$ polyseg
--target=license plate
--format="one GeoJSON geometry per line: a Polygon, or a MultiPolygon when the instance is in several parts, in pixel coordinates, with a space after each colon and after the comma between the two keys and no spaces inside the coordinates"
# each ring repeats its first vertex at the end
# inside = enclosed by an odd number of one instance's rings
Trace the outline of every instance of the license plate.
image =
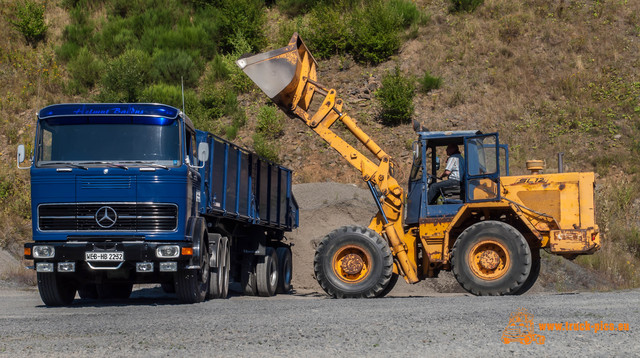
{"type": "Polygon", "coordinates": [[[85,257],[86,261],[98,261],[115,262],[119,262],[124,261],[124,256],[123,252],[86,252],[85,257]]]}

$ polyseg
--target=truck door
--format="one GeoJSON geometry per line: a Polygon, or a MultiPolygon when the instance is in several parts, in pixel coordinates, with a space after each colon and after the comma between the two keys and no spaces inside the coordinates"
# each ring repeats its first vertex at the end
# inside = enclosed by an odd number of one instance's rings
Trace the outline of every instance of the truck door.
{"type": "Polygon", "coordinates": [[[500,147],[497,133],[468,137],[464,139],[466,165],[466,169],[464,177],[465,193],[466,202],[500,201],[500,168],[499,153],[500,147]]]}
{"type": "Polygon", "coordinates": [[[195,132],[192,129],[185,126],[186,140],[186,155],[189,163],[188,168],[187,199],[188,211],[187,216],[191,216],[196,215],[198,209],[198,205],[201,199],[200,196],[200,183],[201,179],[197,168],[198,164],[196,138],[195,132]]]}

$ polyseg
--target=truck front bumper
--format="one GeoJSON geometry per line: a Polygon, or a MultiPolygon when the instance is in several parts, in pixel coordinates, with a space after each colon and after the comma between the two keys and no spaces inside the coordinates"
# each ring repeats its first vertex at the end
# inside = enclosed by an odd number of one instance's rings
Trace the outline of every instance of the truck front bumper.
{"type": "Polygon", "coordinates": [[[126,242],[49,242],[30,242],[25,244],[25,259],[34,260],[34,268],[39,272],[57,272],[61,274],[76,273],[73,277],[84,282],[99,282],[106,278],[120,278],[140,283],[166,281],[167,277],[179,270],[195,268],[191,264],[193,260],[193,250],[191,242],[149,242],[144,241],[126,242]],[[163,257],[158,254],[158,248],[170,246],[176,248],[177,254],[170,257],[163,257]],[[87,252],[95,255],[95,259],[88,258],[87,252]],[[46,252],[50,254],[42,258],[41,252],[46,252]]]}

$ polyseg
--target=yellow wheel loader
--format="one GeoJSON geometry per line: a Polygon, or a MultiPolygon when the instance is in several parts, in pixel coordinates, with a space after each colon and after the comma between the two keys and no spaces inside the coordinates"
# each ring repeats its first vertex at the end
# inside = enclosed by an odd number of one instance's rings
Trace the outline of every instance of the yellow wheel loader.
{"type": "Polygon", "coordinates": [[[300,119],[358,170],[370,189],[379,211],[367,227],[350,226],[339,228],[328,234],[317,247],[314,262],[315,275],[322,288],[332,297],[380,297],[390,292],[401,275],[407,283],[415,283],[425,278],[436,277],[441,270],[451,270],[463,288],[475,295],[497,295],[522,294],[534,285],[540,271],[540,249],[569,258],[584,254],[591,254],[600,248],[599,231],[594,219],[594,173],[541,174],[541,161],[527,162],[532,175],[508,176],[508,148],[500,144],[497,133],[484,134],[478,131],[433,132],[414,124],[418,136],[413,146],[413,163],[406,193],[394,177],[395,161],[356,125],[355,121],[342,111],[343,102],[334,91],[317,82],[317,63],[296,32],[286,47],[237,60],[237,65],[290,117],[300,119]],[[459,188],[440,188],[435,201],[428,191],[438,188],[439,151],[452,145],[460,149],[459,172],[459,188]],[[370,159],[330,129],[336,121],[341,121],[371,154],[370,159]]]}

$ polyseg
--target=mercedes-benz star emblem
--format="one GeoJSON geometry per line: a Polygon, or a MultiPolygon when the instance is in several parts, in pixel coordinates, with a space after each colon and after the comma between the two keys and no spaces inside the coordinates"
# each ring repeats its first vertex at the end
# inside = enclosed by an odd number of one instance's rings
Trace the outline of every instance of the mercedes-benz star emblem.
{"type": "Polygon", "coordinates": [[[103,228],[109,228],[113,226],[116,222],[118,217],[116,211],[112,207],[108,206],[103,206],[97,210],[95,215],[95,219],[98,225],[103,228]]]}

